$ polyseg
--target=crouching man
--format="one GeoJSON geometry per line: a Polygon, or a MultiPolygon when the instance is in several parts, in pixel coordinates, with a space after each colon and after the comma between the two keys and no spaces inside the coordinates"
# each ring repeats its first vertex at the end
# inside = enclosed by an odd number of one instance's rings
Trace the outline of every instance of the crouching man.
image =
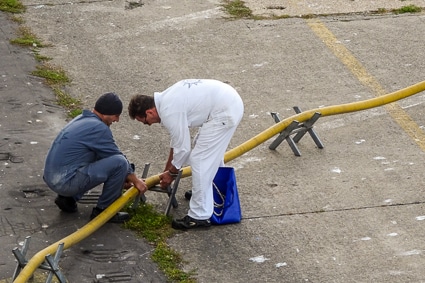
{"type": "MultiPolygon", "coordinates": [[[[43,179],[50,189],[58,194],[54,203],[63,211],[67,213],[77,212],[77,201],[88,191],[103,183],[103,189],[98,201],[91,214],[90,219],[94,218],[121,196],[123,188],[135,187],[143,194],[147,189],[145,182],[134,174],[134,168],[119,149],[114,140],[110,127],[113,122],[118,122],[123,108],[122,101],[115,93],[107,93],[99,97],[92,111],[84,109],[82,114],[76,117],[65,126],[54,140],[48,152],[45,162],[43,179]]],[[[119,212],[108,221],[121,224],[130,218],[126,212],[119,212]]]]}

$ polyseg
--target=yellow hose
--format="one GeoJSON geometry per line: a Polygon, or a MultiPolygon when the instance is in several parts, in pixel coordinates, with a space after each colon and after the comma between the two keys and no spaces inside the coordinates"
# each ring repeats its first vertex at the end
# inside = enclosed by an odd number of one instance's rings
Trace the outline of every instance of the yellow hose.
{"type": "Polygon", "coordinates": [[[321,113],[321,117],[353,112],[364,110],[384,105],[413,95],[425,90],[425,80],[419,83],[392,93],[377,97],[367,100],[345,104],[320,108],[309,110],[287,118],[283,120],[254,137],[235,148],[234,148],[225,153],[225,162],[228,162],[245,153],[281,132],[293,122],[293,121],[304,122],[308,120],[317,112],[321,113]]]}
{"type": "MultiPolygon", "coordinates": [[[[407,88],[388,94],[367,100],[345,104],[320,108],[309,110],[287,118],[283,120],[235,148],[232,149],[225,153],[224,161],[228,162],[245,153],[283,131],[291,122],[295,120],[301,123],[310,119],[316,112],[320,113],[322,117],[364,110],[384,105],[416,94],[425,90],[425,80],[407,88]]],[[[130,201],[138,195],[138,190],[133,187],[128,190],[118,199],[94,219],[77,231],[40,251],[31,258],[14,281],[14,283],[22,283],[27,281],[38,267],[44,262],[46,255],[55,253],[59,244],[64,242],[64,250],[83,240],[97,230],[125,206],[130,201]]],[[[149,188],[159,184],[159,175],[155,175],[146,179],[146,183],[149,188]]],[[[191,175],[191,168],[186,166],[183,170],[182,177],[186,177],[191,175]]]]}

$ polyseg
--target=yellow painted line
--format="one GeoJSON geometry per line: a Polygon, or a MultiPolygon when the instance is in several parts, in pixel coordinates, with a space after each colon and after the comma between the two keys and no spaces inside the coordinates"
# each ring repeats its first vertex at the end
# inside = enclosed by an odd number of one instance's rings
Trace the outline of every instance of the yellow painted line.
{"type": "MultiPolygon", "coordinates": [[[[306,19],[307,23],[312,30],[334,54],[355,76],[363,84],[371,89],[376,96],[386,95],[386,92],[380,84],[366,69],[355,57],[335,36],[323,23],[316,19],[306,19]]],[[[390,104],[384,105],[385,108],[391,116],[400,126],[419,146],[425,152],[425,133],[413,119],[395,102],[390,104]]]]}

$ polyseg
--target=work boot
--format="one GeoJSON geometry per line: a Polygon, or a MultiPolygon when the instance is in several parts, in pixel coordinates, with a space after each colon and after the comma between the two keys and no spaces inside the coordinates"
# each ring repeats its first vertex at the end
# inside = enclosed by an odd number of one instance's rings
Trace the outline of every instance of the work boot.
{"type": "Polygon", "coordinates": [[[73,197],[67,197],[59,195],[58,195],[55,200],[55,204],[64,212],[69,213],[73,213],[77,212],[78,208],[77,209],[77,204],[73,197]]]}
{"type": "MultiPolygon", "coordinates": [[[[130,217],[128,213],[124,212],[118,212],[118,213],[114,215],[111,219],[108,220],[108,223],[123,223],[128,220],[130,219],[130,217]]],[[[91,220],[98,216],[99,214],[103,212],[104,209],[101,209],[97,207],[94,207],[92,211],[92,213],[90,217],[91,220]]]]}
{"type": "Polygon", "coordinates": [[[192,196],[192,190],[189,190],[185,192],[185,198],[188,200],[190,200],[192,196]]]}
{"type": "Polygon", "coordinates": [[[205,220],[198,220],[186,215],[184,218],[180,219],[174,219],[172,222],[172,228],[182,230],[184,230],[196,228],[208,228],[212,225],[209,219],[205,220]]]}

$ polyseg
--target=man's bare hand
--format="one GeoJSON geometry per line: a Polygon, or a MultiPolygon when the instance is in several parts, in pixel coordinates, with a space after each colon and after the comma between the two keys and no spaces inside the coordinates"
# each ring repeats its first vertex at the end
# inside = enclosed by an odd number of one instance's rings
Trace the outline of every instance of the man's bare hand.
{"type": "Polygon", "coordinates": [[[129,188],[133,187],[133,183],[129,182],[125,182],[123,188],[124,190],[131,189],[129,188]]]}
{"type": "Polygon", "coordinates": [[[136,187],[142,194],[146,192],[148,189],[146,184],[143,179],[138,178],[134,173],[128,175],[126,180],[125,185],[128,184],[132,184],[132,186],[136,187]]]}
{"type": "Polygon", "coordinates": [[[160,187],[163,189],[165,189],[169,187],[173,181],[173,177],[170,175],[168,171],[166,171],[159,175],[160,181],[160,187]]]}
{"type": "Polygon", "coordinates": [[[141,179],[137,179],[137,181],[133,183],[134,187],[136,187],[142,195],[144,193],[148,190],[148,188],[145,182],[141,179]]]}

